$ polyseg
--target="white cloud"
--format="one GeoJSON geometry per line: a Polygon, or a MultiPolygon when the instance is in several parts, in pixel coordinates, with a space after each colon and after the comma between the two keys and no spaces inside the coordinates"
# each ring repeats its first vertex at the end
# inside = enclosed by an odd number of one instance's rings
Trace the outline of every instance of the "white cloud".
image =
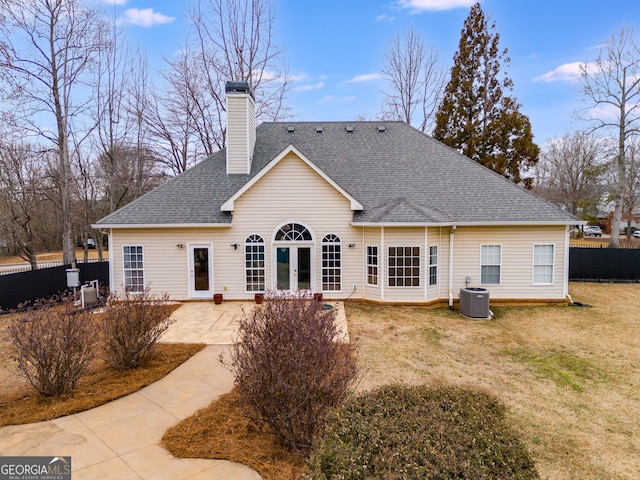
{"type": "Polygon", "coordinates": [[[125,23],[136,25],[144,27],[149,27],[158,24],[164,24],[169,23],[175,20],[175,17],[171,17],[157,12],[154,12],[152,8],[142,9],[132,8],[127,10],[124,12],[125,18],[125,23]]]}
{"type": "Polygon", "coordinates": [[[376,22],[392,22],[396,19],[393,16],[385,14],[381,14],[376,17],[376,22]]]}
{"type": "Polygon", "coordinates": [[[558,81],[578,82],[580,78],[582,70],[586,65],[587,71],[595,71],[597,68],[595,64],[587,64],[583,62],[574,62],[561,65],[546,73],[533,79],[536,82],[546,82],[548,83],[558,81]]]}
{"type": "Polygon", "coordinates": [[[318,104],[335,103],[343,103],[350,102],[356,100],[356,96],[339,96],[341,97],[334,96],[330,95],[332,96],[326,96],[322,98],[317,102],[318,104]]]}
{"type": "Polygon", "coordinates": [[[325,84],[323,81],[320,81],[314,84],[301,85],[293,88],[293,91],[297,91],[298,92],[316,90],[324,88],[325,84]]]}
{"type": "MultiPolygon", "coordinates": [[[[620,116],[620,109],[613,105],[607,104],[601,104],[593,107],[588,110],[587,117],[590,120],[599,120],[607,122],[612,121],[616,122],[620,116]]],[[[637,110],[640,105],[638,104],[628,104],[625,106],[625,110],[627,113],[632,110],[637,110]]]]}
{"type": "Polygon", "coordinates": [[[417,13],[425,11],[440,11],[458,8],[469,8],[478,0],[398,0],[399,5],[403,8],[408,8],[412,10],[412,13],[417,13]]]}
{"type": "Polygon", "coordinates": [[[349,80],[348,83],[360,83],[364,82],[377,80],[383,77],[382,76],[381,74],[376,72],[376,73],[363,74],[359,75],[356,76],[349,80]]]}
{"type": "Polygon", "coordinates": [[[305,73],[298,73],[300,74],[296,74],[288,75],[287,77],[291,82],[304,81],[308,79],[309,78],[309,74],[305,73]]]}

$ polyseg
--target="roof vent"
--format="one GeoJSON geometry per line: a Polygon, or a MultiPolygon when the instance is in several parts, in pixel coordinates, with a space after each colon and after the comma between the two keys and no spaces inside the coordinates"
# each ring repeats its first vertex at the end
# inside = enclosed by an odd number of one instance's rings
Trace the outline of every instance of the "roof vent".
{"type": "Polygon", "coordinates": [[[323,133],[323,126],[318,126],[315,128],[315,132],[318,133],[323,133]]]}
{"type": "Polygon", "coordinates": [[[378,133],[382,133],[386,132],[386,126],[384,125],[378,125],[377,129],[378,133]]]}
{"type": "Polygon", "coordinates": [[[345,132],[348,133],[353,133],[354,131],[354,126],[350,125],[347,125],[345,128],[345,132]]]}
{"type": "Polygon", "coordinates": [[[287,126],[287,132],[290,133],[294,133],[295,131],[295,127],[293,126],[287,126]]]}

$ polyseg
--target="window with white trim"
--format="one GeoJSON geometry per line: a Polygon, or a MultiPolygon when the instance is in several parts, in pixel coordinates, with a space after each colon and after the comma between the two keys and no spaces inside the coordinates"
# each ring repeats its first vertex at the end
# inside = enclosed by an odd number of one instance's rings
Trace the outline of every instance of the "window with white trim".
{"type": "Polygon", "coordinates": [[[438,284],[438,249],[437,245],[430,245],[429,248],[429,267],[428,286],[434,286],[438,284]]]}
{"type": "Polygon", "coordinates": [[[277,241],[312,241],[312,236],[308,229],[302,225],[295,223],[291,223],[283,225],[276,234],[275,239],[277,241]]]}
{"type": "Polygon", "coordinates": [[[339,237],[334,234],[327,234],[322,241],[322,287],[323,291],[341,291],[341,242],[339,237]]]}
{"type": "Polygon", "coordinates": [[[416,246],[397,246],[388,248],[388,287],[420,287],[420,247],[416,246]]]}
{"type": "Polygon", "coordinates": [[[143,292],[145,287],[144,284],[144,273],[143,250],[143,246],[123,246],[123,259],[124,281],[124,287],[127,292],[143,292]]]}
{"type": "Polygon", "coordinates": [[[485,285],[492,284],[500,284],[501,280],[501,245],[481,245],[481,268],[480,283],[485,285]]]}
{"type": "Polygon", "coordinates": [[[378,286],[378,246],[367,246],[367,285],[372,286],[378,286]]]}
{"type": "Polygon", "coordinates": [[[554,245],[550,244],[533,245],[533,284],[553,284],[554,276],[553,277],[554,267],[554,245]]]}
{"type": "Polygon", "coordinates": [[[264,239],[259,235],[254,234],[246,238],[245,245],[245,280],[247,292],[263,292],[265,289],[265,246],[264,239]]]}

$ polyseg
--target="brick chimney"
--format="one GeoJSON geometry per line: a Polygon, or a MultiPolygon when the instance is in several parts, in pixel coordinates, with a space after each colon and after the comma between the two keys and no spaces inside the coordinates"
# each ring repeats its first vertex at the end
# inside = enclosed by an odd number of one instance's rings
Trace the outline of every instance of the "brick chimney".
{"type": "Polygon", "coordinates": [[[227,121],[226,144],[226,174],[249,174],[250,172],[256,136],[254,96],[248,82],[226,82],[226,107],[227,121]]]}

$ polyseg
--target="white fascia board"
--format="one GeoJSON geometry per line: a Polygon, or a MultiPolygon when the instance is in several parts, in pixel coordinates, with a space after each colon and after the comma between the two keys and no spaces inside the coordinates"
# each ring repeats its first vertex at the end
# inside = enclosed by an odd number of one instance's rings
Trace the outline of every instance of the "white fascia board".
{"type": "Polygon", "coordinates": [[[172,223],[168,224],[91,224],[92,228],[97,229],[141,229],[164,228],[220,228],[231,227],[232,223],[186,223],[182,224],[178,223],[172,223]]]}
{"type": "Polygon", "coordinates": [[[332,179],[305,156],[296,148],[291,144],[270,162],[257,174],[231,197],[221,205],[220,209],[224,212],[230,212],[234,211],[234,202],[261,179],[285,157],[290,153],[294,153],[297,156],[341,194],[350,202],[352,211],[358,211],[364,209],[363,205],[342,188],[332,179]]]}
{"type": "Polygon", "coordinates": [[[350,225],[356,227],[434,227],[451,226],[455,223],[447,222],[443,223],[425,222],[383,222],[385,223],[377,222],[350,222],[350,225]]]}
{"type": "Polygon", "coordinates": [[[586,225],[588,221],[577,220],[575,221],[520,221],[498,222],[430,222],[351,222],[350,225],[360,227],[437,227],[460,226],[522,226],[535,226],[586,225]]]}

